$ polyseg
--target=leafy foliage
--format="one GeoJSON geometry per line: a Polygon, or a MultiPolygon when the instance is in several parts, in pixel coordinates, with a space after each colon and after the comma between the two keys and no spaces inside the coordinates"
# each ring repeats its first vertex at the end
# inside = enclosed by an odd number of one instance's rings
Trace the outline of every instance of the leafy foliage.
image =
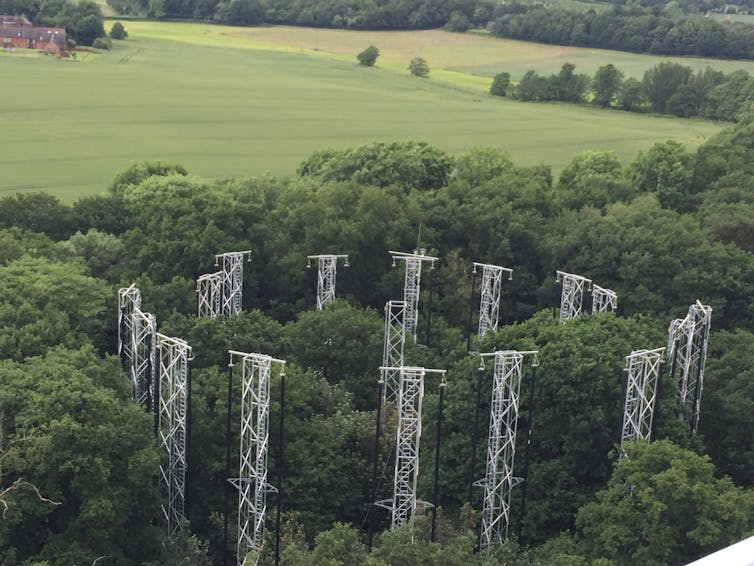
{"type": "Polygon", "coordinates": [[[360,64],[364,66],[370,67],[374,65],[379,55],[379,51],[377,47],[371,45],[365,49],[358,54],[357,58],[360,64]]]}
{"type": "Polygon", "coordinates": [[[414,57],[410,62],[408,68],[411,74],[418,77],[423,78],[428,78],[430,69],[427,63],[423,58],[419,57],[414,57]]]}

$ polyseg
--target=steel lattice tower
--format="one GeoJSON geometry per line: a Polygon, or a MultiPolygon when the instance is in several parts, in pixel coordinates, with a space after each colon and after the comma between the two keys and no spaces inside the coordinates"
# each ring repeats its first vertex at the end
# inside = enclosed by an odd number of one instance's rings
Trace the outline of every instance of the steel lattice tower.
{"type": "Polygon", "coordinates": [[[397,260],[405,260],[406,268],[404,286],[404,301],[406,305],[405,327],[407,334],[411,335],[416,343],[417,338],[418,316],[418,308],[420,289],[422,263],[426,261],[433,267],[438,258],[424,255],[424,249],[418,252],[410,253],[391,251],[388,253],[392,254],[393,266],[397,260]]]}
{"type": "Polygon", "coordinates": [[[562,290],[560,310],[560,321],[566,321],[578,317],[582,311],[584,291],[590,288],[592,281],[579,275],[572,274],[561,271],[557,271],[557,282],[562,282],[562,290]]]}
{"type": "Polygon", "coordinates": [[[421,418],[424,387],[424,378],[427,373],[446,374],[445,370],[427,369],[419,367],[403,367],[392,368],[380,367],[381,370],[395,370],[399,372],[400,380],[397,399],[398,423],[396,434],[396,444],[394,478],[394,490],[392,500],[376,502],[377,504],[392,511],[391,527],[395,528],[407,523],[413,524],[417,504],[416,487],[419,468],[419,453],[421,433],[421,418]]]}
{"type": "Polygon", "coordinates": [[[222,313],[222,272],[214,272],[216,273],[207,274],[200,276],[197,280],[198,310],[198,317],[211,317],[213,318],[222,313]]]}
{"type": "Polygon", "coordinates": [[[691,432],[695,435],[698,425],[704,372],[712,309],[696,300],[697,302],[689,307],[688,315],[683,319],[675,319],[669,324],[668,359],[672,361],[671,368],[677,368],[681,371],[678,380],[678,392],[681,403],[689,409],[691,432]]]}
{"type": "Polygon", "coordinates": [[[191,359],[191,348],[185,341],[156,333],[159,364],[158,380],[159,394],[159,440],[163,453],[163,461],[160,466],[160,484],[163,494],[162,510],[169,534],[173,533],[184,521],[185,483],[187,464],[186,440],[187,434],[188,364],[191,359]]]}
{"type": "Polygon", "coordinates": [[[118,334],[118,351],[123,367],[127,370],[131,367],[133,358],[132,346],[133,324],[133,311],[140,309],[141,303],[141,294],[139,289],[133,284],[126,288],[122,288],[118,290],[118,326],[117,330],[118,334]]]}
{"type": "Polygon", "coordinates": [[[484,487],[483,513],[480,540],[480,548],[484,549],[491,545],[504,542],[507,538],[510,516],[510,500],[512,488],[522,480],[513,476],[519,403],[519,393],[522,375],[522,366],[525,355],[536,356],[532,365],[536,365],[537,351],[498,351],[493,353],[481,354],[481,358],[494,357],[494,369],[486,471],[484,479],[479,481],[475,485],[484,487]]]}
{"type": "Polygon", "coordinates": [[[626,357],[627,382],[621,440],[621,448],[627,442],[639,440],[650,440],[655,403],[657,392],[657,386],[665,348],[650,350],[636,350],[626,357]]]}
{"type": "Polygon", "coordinates": [[[603,312],[613,312],[617,310],[617,295],[613,290],[601,287],[593,283],[592,288],[592,314],[603,312]]]}
{"type": "Polygon", "coordinates": [[[232,252],[215,255],[215,265],[221,265],[221,285],[222,289],[221,308],[222,315],[231,316],[238,315],[242,310],[243,265],[244,256],[250,262],[251,250],[232,252]]]}
{"type": "Polygon", "coordinates": [[[230,350],[230,365],[233,365],[234,356],[239,357],[242,363],[242,385],[239,477],[230,480],[239,492],[237,564],[242,566],[246,555],[253,550],[258,551],[262,548],[264,537],[267,491],[277,491],[267,483],[267,464],[269,433],[270,378],[272,362],[285,365],[285,361],[260,354],[239,352],[230,350]]]}
{"type": "Polygon", "coordinates": [[[384,384],[383,392],[386,400],[392,400],[396,398],[398,391],[400,376],[399,368],[404,365],[405,329],[406,303],[402,301],[387,301],[385,308],[385,324],[382,377],[384,384]]]}
{"type": "Polygon", "coordinates": [[[482,273],[481,291],[478,332],[480,338],[484,336],[488,330],[497,331],[499,314],[503,272],[508,273],[508,280],[512,279],[512,269],[507,268],[495,265],[474,262],[474,273],[476,273],[476,267],[482,267],[482,273]]]}
{"type": "Polygon", "coordinates": [[[316,259],[318,263],[317,296],[317,310],[322,310],[324,306],[335,299],[336,276],[337,270],[337,262],[339,258],[344,258],[344,267],[349,267],[348,259],[348,255],[322,254],[324,255],[313,255],[307,256],[307,268],[311,268],[311,260],[316,259]]]}
{"type": "Polygon", "coordinates": [[[154,315],[135,309],[131,316],[132,322],[131,348],[133,355],[129,370],[132,384],[133,397],[137,404],[144,406],[149,412],[157,412],[155,373],[156,321],[154,315]]]}

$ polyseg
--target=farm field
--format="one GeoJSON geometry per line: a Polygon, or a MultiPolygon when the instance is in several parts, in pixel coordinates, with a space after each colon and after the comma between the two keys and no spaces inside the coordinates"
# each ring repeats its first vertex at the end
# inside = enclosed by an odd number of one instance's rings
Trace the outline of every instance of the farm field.
{"type": "Polygon", "coordinates": [[[196,24],[128,22],[129,40],[114,43],[114,50],[82,62],[0,55],[0,68],[7,91],[24,94],[5,98],[0,110],[4,136],[0,146],[0,195],[27,190],[46,190],[67,202],[102,191],[116,173],[138,160],[177,161],[199,177],[293,174],[298,164],[314,151],[327,148],[345,148],[377,141],[422,140],[457,154],[477,145],[504,148],[518,164],[546,163],[559,170],[580,151],[595,148],[615,151],[626,162],[658,140],[677,139],[694,148],[724,126],[709,122],[630,114],[561,104],[528,104],[491,97],[486,92],[490,79],[478,77],[461,80],[463,73],[438,70],[453,54],[446,44],[457,37],[469,41],[497,42],[492,38],[432,32],[362,34],[340,43],[340,51],[328,47],[342,31],[283,28],[246,29],[196,24]],[[412,50],[428,59],[432,72],[429,81],[408,76],[402,54],[412,50]],[[354,54],[373,41],[385,52],[375,69],[356,66],[354,54]],[[411,44],[407,35],[434,37],[434,46],[411,44]],[[307,44],[303,34],[310,34],[316,44],[307,44]]]}

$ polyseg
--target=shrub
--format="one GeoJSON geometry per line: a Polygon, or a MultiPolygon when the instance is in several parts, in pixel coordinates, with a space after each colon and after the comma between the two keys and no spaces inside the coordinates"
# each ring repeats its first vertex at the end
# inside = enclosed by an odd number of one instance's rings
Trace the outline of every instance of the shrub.
{"type": "Polygon", "coordinates": [[[375,46],[371,45],[365,49],[357,55],[357,59],[361,65],[370,67],[374,65],[379,54],[379,50],[375,46]]]}
{"type": "Polygon", "coordinates": [[[510,85],[510,74],[505,72],[499,74],[494,77],[490,90],[490,94],[497,96],[507,96],[510,85]]]}
{"type": "Polygon", "coordinates": [[[125,39],[128,35],[128,34],[124,27],[122,23],[117,20],[113,25],[109,34],[110,38],[114,39],[119,40],[125,39]]]}
{"type": "Polygon", "coordinates": [[[110,50],[112,45],[111,40],[107,37],[99,37],[94,40],[92,46],[96,49],[110,50]]]}
{"type": "Polygon", "coordinates": [[[455,11],[451,15],[444,27],[448,31],[461,33],[466,32],[470,28],[471,24],[467,17],[461,12],[455,11]]]}
{"type": "Polygon", "coordinates": [[[424,78],[428,77],[430,70],[426,61],[423,58],[417,57],[412,59],[408,67],[408,68],[412,75],[424,78]]]}

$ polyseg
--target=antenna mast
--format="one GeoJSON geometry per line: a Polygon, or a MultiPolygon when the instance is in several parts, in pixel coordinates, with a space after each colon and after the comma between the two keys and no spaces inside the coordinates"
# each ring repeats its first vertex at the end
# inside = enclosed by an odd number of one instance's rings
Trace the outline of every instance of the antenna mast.
{"type": "Polygon", "coordinates": [[[592,281],[582,276],[568,273],[561,271],[557,271],[557,282],[562,282],[562,290],[560,310],[560,318],[561,322],[573,319],[579,316],[582,312],[582,308],[584,291],[590,288],[592,281]]]}
{"type": "Polygon", "coordinates": [[[253,353],[246,353],[230,350],[230,366],[233,366],[234,357],[239,358],[242,364],[242,386],[239,477],[228,479],[239,491],[237,565],[242,566],[248,553],[252,551],[260,551],[264,542],[264,536],[267,492],[277,490],[267,483],[267,464],[269,432],[270,375],[273,361],[284,366],[285,361],[265,355],[253,353]]]}
{"type": "Polygon", "coordinates": [[[385,308],[385,325],[382,374],[382,380],[384,384],[383,393],[385,400],[394,400],[398,393],[400,374],[399,368],[404,365],[404,353],[406,333],[405,329],[406,303],[402,301],[387,301],[385,308]]]}
{"type": "Polygon", "coordinates": [[[307,269],[311,269],[311,260],[317,260],[318,264],[317,295],[317,310],[322,310],[324,306],[335,299],[335,294],[337,263],[338,259],[344,258],[344,267],[349,267],[349,260],[348,255],[324,254],[322,255],[313,255],[307,256],[307,269]]]}
{"type": "Polygon", "coordinates": [[[480,354],[482,358],[494,357],[494,370],[487,457],[487,464],[485,478],[474,483],[484,488],[484,494],[482,524],[480,539],[480,549],[506,541],[510,520],[510,499],[512,488],[523,480],[513,476],[520,387],[524,357],[528,355],[533,356],[532,366],[538,366],[537,351],[497,351],[493,353],[480,354]]]}
{"type": "Polygon", "coordinates": [[[393,266],[397,260],[404,260],[406,264],[405,280],[404,285],[404,301],[406,305],[405,328],[407,333],[413,337],[415,344],[417,338],[418,316],[418,308],[420,288],[422,264],[425,261],[430,263],[431,268],[434,268],[434,263],[439,258],[424,255],[424,249],[409,253],[393,251],[388,252],[392,254],[393,266]]]}
{"type": "Polygon", "coordinates": [[[481,296],[480,303],[478,334],[480,339],[486,334],[488,330],[497,331],[499,314],[503,272],[508,273],[508,280],[512,279],[512,269],[490,264],[486,264],[475,262],[473,272],[475,275],[477,267],[482,268],[481,296]]]}
{"type": "Polygon", "coordinates": [[[592,284],[592,314],[596,314],[602,312],[613,312],[617,310],[617,295],[615,291],[592,284]]]}
{"type": "Polygon", "coordinates": [[[628,442],[639,440],[650,440],[654,410],[657,393],[657,385],[665,348],[659,348],[652,350],[634,350],[626,359],[627,382],[621,440],[621,448],[628,442]]]}

